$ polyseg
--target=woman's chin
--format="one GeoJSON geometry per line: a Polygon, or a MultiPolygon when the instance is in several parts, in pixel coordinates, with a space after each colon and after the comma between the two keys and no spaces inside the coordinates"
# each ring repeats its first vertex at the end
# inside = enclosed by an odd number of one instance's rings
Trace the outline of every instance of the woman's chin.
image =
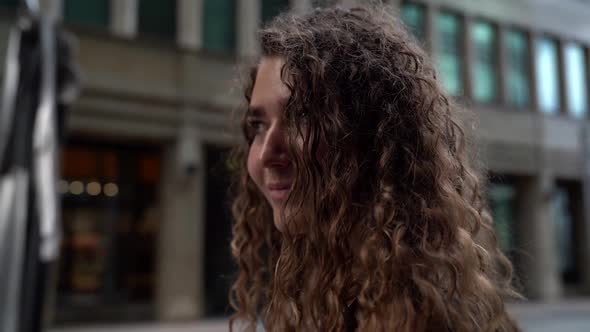
{"type": "Polygon", "coordinates": [[[281,213],[273,211],[273,221],[275,226],[279,232],[283,233],[285,229],[285,223],[284,218],[281,214],[281,213]]]}
{"type": "Polygon", "coordinates": [[[279,212],[273,212],[273,222],[275,226],[278,231],[284,234],[288,233],[290,235],[294,236],[304,234],[306,231],[302,224],[290,219],[285,220],[285,218],[283,214],[279,212]]]}

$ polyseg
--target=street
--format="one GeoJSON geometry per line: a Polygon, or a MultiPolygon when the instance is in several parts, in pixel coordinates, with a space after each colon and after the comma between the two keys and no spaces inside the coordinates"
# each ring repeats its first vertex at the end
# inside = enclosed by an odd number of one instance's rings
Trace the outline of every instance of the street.
{"type": "Polygon", "coordinates": [[[585,332],[590,331],[590,300],[570,300],[553,303],[533,304],[519,304],[511,305],[511,310],[525,332],[585,332]]]}
{"type": "MultiPolygon", "coordinates": [[[[584,300],[569,300],[552,303],[541,303],[511,304],[510,309],[521,325],[525,332],[590,332],[590,299],[584,300]]],[[[110,325],[54,328],[48,332],[217,332],[228,331],[227,321],[221,320],[204,320],[192,322],[168,323],[142,323],[122,325],[110,325]]]]}

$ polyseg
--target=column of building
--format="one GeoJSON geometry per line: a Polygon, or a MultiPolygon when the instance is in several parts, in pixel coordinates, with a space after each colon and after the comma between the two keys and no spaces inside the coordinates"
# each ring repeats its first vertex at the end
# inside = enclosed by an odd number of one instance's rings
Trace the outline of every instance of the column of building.
{"type": "Polygon", "coordinates": [[[237,10],[236,34],[237,38],[237,55],[240,57],[251,57],[257,55],[259,50],[256,36],[261,20],[261,0],[242,0],[236,2],[237,10]]]}
{"type": "Polygon", "coordinates": [[[524,285],[525,294],[532,299],[545,300],[555,300],[561,295],[561,283],[558,266],[558,259],[556,249],[551,210],[551,201],[554,188],[554,179],[549,169],[541,169],[540,173],[520,178],[517,182],[516,220],[515,231],[519,277],[524,285]]]}
{"type": "Polygon", "coordinates": [[[502,25],[497,25],[495,29],[497,37],[495,51],[495,55],[497,62],[497,70],[498,74],[497,79],[495,86],[497,93],[498,91],[497,99],[501,104],[505,105],[509,105],[508,94],[508,86],[506,82],[508,75],[508,70],[506,60],[505,46],[506,44],[506,36],[507,28],[502,25]]]}
{"type": "Polygon", "coordinates": [[[203,0],[177,0],[177,43],[181,46],[190,49],[199,49],[202,45],[202,20],[197,18],[202,18],[203,0]]]}
{"type": "Polygon", "coordinates": [[[127,38],[132,38],[137,35],[138,19],[138,7],[139,5],[138,0],[111,0],[110,5],[110,31],[116,36],[127,38]]]}
{"type": "Polygon", "coordinates": [[[291,7],[293,11],[300,13],[304,13],[310,10],[313,6],[312,0],[290,0],[290,7],[291,7]]]}
{"type": "MultiPolygon", "coordinates": [[[[189,105],[184,105],[180,112],[185,115],[179,119],[178,139],[168,144],[162,182],[163,188],[161,201],[162,207],[162,226],[160,230],[158,261],[157,312],[159,319],[167,320],[188,319],[202,316],[205,312],[204,248],[205,218],[205,186],[204,143],[195,130],[195,124],[190,122],[194,117],[190,115],[198,111],[189,105]],[[187,162],[191,157],[199,162],[188,175],[187,162]]],[[[236,1],[236,37],[237,41],[236,50],[238,58],[255,56],[258,52],[256,34],[261,18],[261,0],[236,1]]],[[[178,0],[177,44],[185,48],[194,50],[202,47],[202,32],[203,0],[178,0]]],[[[189,93],[184,86],[182,77],[179,73],[179,96],[185,96],[189,93]]],[[[308,9],[301,2],[298,7],[301,11],[308,9]]],[[[184,55],[180,59],[179,69],[183,66],[184,55]]]]}
{"type": "Polygon", "coordinates": [[[473,100],[473,95],[472,66],[474,62],[474,45],[471,39],[470,33],[472,29],[473,22],[473,18],[467,15],[463,15],[461,25],[462,29],[461,38],[463,57],[464,64],[462,73],[463,85],[464,90],[463,91],[462,96],[468,100],[473,100]]]}
{"type": "MultiPolygon", "coordinates": [[[[161,198],[162,218],[158,248],[158,265],[156,299],[157,317],[162,320],[183,320],[197,318],[205,314],[204,245],[205,221],[205,184],[206,168],[203,155],[204,147],[196,129],[192,114],[198,111],[182,102],[190,93],[184,83],[183,70],[186,58],[190,56],[190,52],[181,52],[178,59],[178,95],[180,99],[179,119],[176,139],[166,146],[165,165],[162,176],[162,194],[161,198]]],[[[189,50],[198,50],[202,45],[202,26],[203,0],[177,0],[177,33],[176,40],[178,45],[189,50]]]]}
{"type": "Polygon", "coordinates": [[[425,5],[425,21],[424,19],[425,45],[426,51],[430,53],[431,57],[434,58],[434,53],[436,49],[437,38],[436,21],[436,17],[437,9],[434,5],[429,3],[425,5]]]}
{"type": "Polygon", "coordinates": [[[202,236],[204,229],[203,211],[204,207],[204,170],[202,148],[195,135],[187,135],[181,130],[176,140],[167,145],[164,155],[164,163],[161,182],[161,218],[157,256],[157,266],[156,308],[158,319],[163,320],[182,320],[198,318],[204,311],[203,263],[202,236]]]}
{"type": "MultiPolygon", "coordinates": [[[[536,134],[535,141],[539,143],[535,146],[537,157],[536,173],[522,177],[517,182],[516,222],[515,229],[516,247],[519,254],[517,261],[525,293],[530,298],[542,300],[553,300],[561,297],[562,289],[552,218],[552,201],[555,188],[555,175],[551,168],[549,153],[544,143],[545,131],[544,115],[537,114],[532,118],[535,122],[536,134]]],[[[529,54],[529,74],[530,100],[533,112],[540,113],[537,90],[537,76],[535,63],[537,34],[530,31],[527,35],[529,54]]]]}

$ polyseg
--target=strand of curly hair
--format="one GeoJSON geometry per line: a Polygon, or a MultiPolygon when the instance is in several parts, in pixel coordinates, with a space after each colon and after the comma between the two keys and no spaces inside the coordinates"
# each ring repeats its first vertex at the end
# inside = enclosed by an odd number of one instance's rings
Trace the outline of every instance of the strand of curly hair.
{"type": "MultiPolygon", "coordinates": [[[[259,34],[262,56],[279,56],[285,59],[281,77],[292,93],[285,111],[289,132],[290,151],[297,174],[294,186],[287,204],[293,207],[287,217],[290,223],[304,230],[280,234],[273,226],[271,208],[247,174],[246,158],[252,137],[246,124],[242,123],[245,139],[235,152],[235,162],[239,167],[232,210],[235,219],[231,249],[239,269],[229,300],[236,312],[229,325],[232,330],[244,323],[246,330],[253,331],[259,319],[269,331],[341,331],[351,328],[350,315],[358,331],[519,331],[517,325],[507,312],[503,299],[520,296],[512,287],[512,266],[497,246],[491,218],[482,193],[486,183],[473,152],[473,142],[465,124],[470,124],[469,113],[453,103],[443,90],[429,58],[389,9],[381,6],[348,9],[317,9],[306,15],[283,14],[268,24],[259,34]],[[303,137],[303,147],[296,148],[296,140],[303,137]]],[[[244,93],[248,102],[256,77],[255,65],[244,93]]]]}

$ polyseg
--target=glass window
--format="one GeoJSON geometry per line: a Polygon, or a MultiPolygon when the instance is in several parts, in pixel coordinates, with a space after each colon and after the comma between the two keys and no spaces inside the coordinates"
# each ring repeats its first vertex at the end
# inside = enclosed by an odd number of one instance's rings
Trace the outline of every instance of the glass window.
{"type": "Polygon", "coordinates": [[[110,12],[110,0],[87,0],[83,1],[75,0],[65,0],[64,5],[64,18],[66,22],[84,25],[103,27],[108,27],[110,12]]]}
{"type": "Polygon", "coordinates": [[[282,12],[289,9],[289,0],[262,0],[261,4],[262,6],[262,22],[268,22],[277,15],[282,12]]]}
{"type": "Polygon", "coordinates": [[[205,185],[206,191],[204,207],[205,211],[204,258],[205,314],[218,316],[227,315],[229,306],[227,294],[230,290],[232,278],[219,276],[233,276],[237,271],[232,258],[228,241],[232,233],[232,219],[226,198],[228,194],[227,188],[230,186],[231,172],[227,166],[229,150],[212,146],[205,146],[207,164],[205,185]]]}
{"type": "Polygon", "coordinates": [[[155,299],[157,243],[159,223],[159,200],[162,153],[158,146],[144,145],[125,145],[101,143],[68,142],[62,152],[60,191],[62,195],[63,226],[64,234],[60,249],[58,289],[57,294],[57,320],[62,314],[70,319],[116,319],[117,313],[105,313],[102,309],[112,305],[121,306],[132,304],[152,305],[155,299]],[[80,312],[88,313],[77,317],[74,313],[80,312]]]}
{"type": "Polygon", "coordinates": [[[547,113],[557,113],[560,107],[559,88],[558,49],[556,41],[546,38],[540,38],[536,40],[536,71],[537,83],[538,101],[541,111],[547,113]]]}
{"type": "Polygon", "coordinates": [[[203,9],[204,13],[203,18],[203,47],[208,50],[216,52],[227,52],[233,50],[235,46],[236,38],[235,29],[236,31],[236,11],[235,0],[204,0],[203,9]]]}
{"type": "Polygon", "coordinates": [[[18,0],[0,0],[0,6],[9,7],[16,7],[18,3],[18,0]]]}
{"type": "Polygon", "coordinates": [[[528,45],[526,34],[520,31],[514,30],[508,30],[505,35],[504,41],[506,68],[507,72],[506,79],[506,94],[508,105],[519,107],[524,107],[530,105],[529,70],[529,55],[530,51],[528,45]]]}
{"type": "Polygon", "coordinates": [[[579,45],[572,43],[566,45],[565,51],[566,76],[568,107],[568,111],[576,117],[581,118],[585,117],[587,110],[587,90],[585,58],[584,49],[579,45]]]}
{"type": "Polygon", "coordinates": [[[418,40],[424,41],[425,35],[425,11],[423,6],[413,3],[407,2],[402,5],[401,10],[401,18],[404,23],[410,28],[411,32],[415,35],[418,40]]]}
{"type": "Polygon", "coordinates": [[[143,34],[171,39],[174,39],[176,32],[176,1],[164,0],[139,0],[139,32],[143,34]]]}
{"type": "Polygon", "coordinates": [[[461,60],[461,33],[459,16],[442,12],[437,16],[436,23],[437,33],[439,34],[436,53],[436,58],[439,71],[441,75],[441,80],[444,86],[451,95],[458,95],[463,91],[463,86],[461,60]]]}
{"type": "Polygon", "coordinates": [[[570,282],[576,279],[577,269],[575,248],[574,225],[573,218],[571,212],[570,192],[565,186],[558,186],[552,199],[552,216],[559,268],[565,282],[570,282]]]}
{"type": "Polygon", "coordinates": [[[497,95],[496,87],[497,81],[497,75],[496,38],[496,30],[489,22],[476,22],[472,25],[471,36],[474,52],[473,57],[474,61],[472,71],[473,93],[473,98],[479,102],[490,102],[494,101],[497,95]]]}
{"type": "Polygon", "coordinates": [[[499,247],[504,253],[508,253],[512,249],[513,241],[514,213],[515,191],[514,187],[507,184],[491,183],[489,189],[489,198],[491,210],[494,220],[494,226],[499,247]]]}

